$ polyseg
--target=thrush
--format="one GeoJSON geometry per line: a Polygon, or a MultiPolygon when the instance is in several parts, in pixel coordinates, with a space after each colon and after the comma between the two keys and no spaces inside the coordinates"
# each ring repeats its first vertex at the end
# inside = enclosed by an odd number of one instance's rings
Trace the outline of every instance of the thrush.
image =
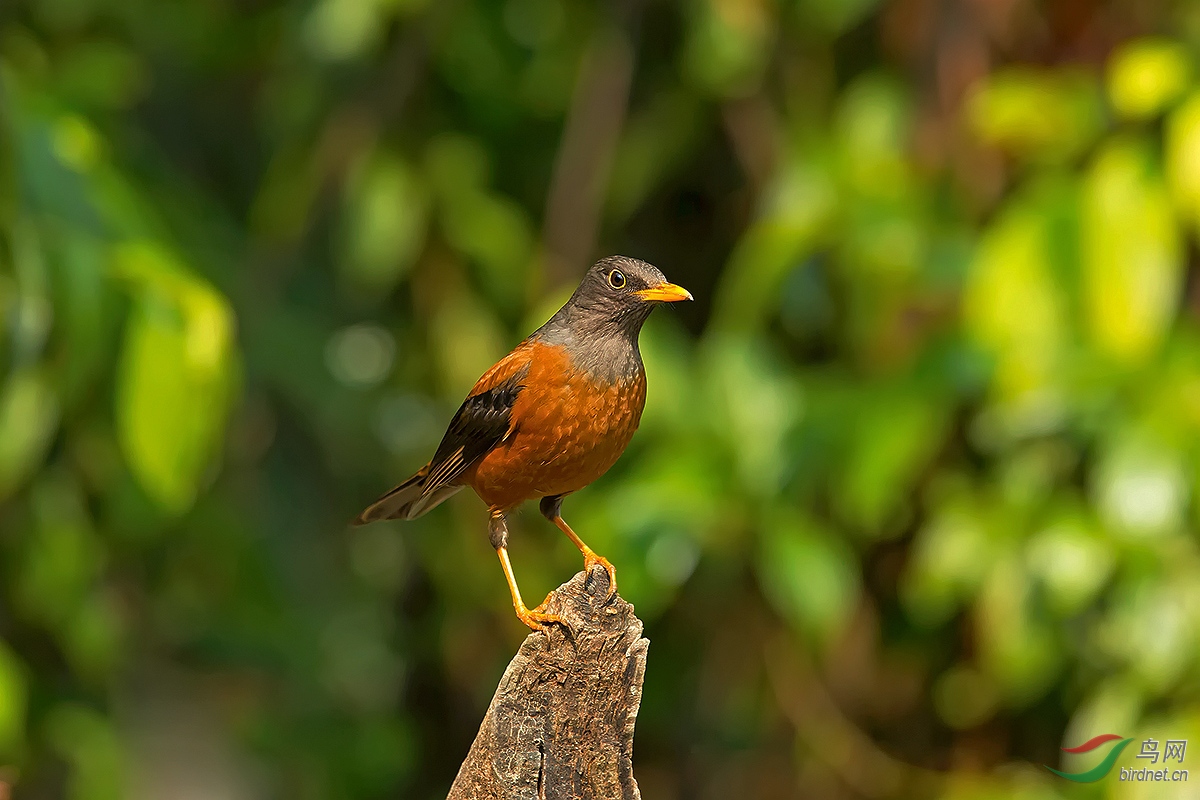
{"type": "Polygon", "coordinates": [[[358,516],[356,525],[387,519],[416,519],[468,486],[489,506],[489,538],[498,555],[518,618],[535,631],[560,618],[544,611],[545,603],[531,610],[523,602],[508,554],[507,515],[527,500],[539,499],[540,512],[563,532],[583,554],[585,571],[598,564],[608,572],[610,598],[617,588],[615,567],[596,553],[570,528],[560,513],[563,499],[598,479],[619,459],[639,424],[646,399],[646,377],[638,343],[639,333],[652,310],[659,304],[693,299],[689,291],[669,282],[655,266],[633,258],[611,256],[593,264],[565,306],[480,378],[452,419],[432,459],[411,477],[378,499],[358,516]]]}

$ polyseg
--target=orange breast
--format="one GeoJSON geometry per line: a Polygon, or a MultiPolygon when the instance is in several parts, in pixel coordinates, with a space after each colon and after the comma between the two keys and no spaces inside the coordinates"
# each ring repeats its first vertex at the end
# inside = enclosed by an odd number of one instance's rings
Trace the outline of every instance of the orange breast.
{"type": "Polygon", "coordinates": [[[645,402],[645,378],[642,372],[624,384],[604,385],[573,369],[566,354],[560,349],[534,342],[525,389],[518,395],[513,409],[510,436],[463,474],[462,482],[471,486],[490,507],[509,509],[528,499],[577,491],[603,475],[621,455],[638,427],[645,402]]]}

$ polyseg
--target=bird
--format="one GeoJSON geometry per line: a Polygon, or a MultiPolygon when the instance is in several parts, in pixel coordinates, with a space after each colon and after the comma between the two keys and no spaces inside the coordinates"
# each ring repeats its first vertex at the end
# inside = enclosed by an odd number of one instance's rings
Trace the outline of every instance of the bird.
{"type": "Polygon", "coordinates": [[[638,344],[641,329],[655,306],[694,299],[690,292],[668,281],[656,267],[639,259],[611,255],[592,264],[567,302],[545,323],[481,376],[453,417],[431,460],[408,479],[377,499],[353,521],[358,525],[389,519],[411,520],[423,515],[459,491],[470,486],[488,507],[488,539],[498,555],[518,619],[536,632],[549,623],[565,623],[542,604],[531,610],[523,602],[508,554],[508,516],[524,502],[537,499],[541,513],[570,539],[583,555],[585,573],[598,564],[609,574],[609,600],[617,590],[616,571],[612,563],[592,550],[561,517],[562,500],[603,476],[624,452],[640,422],[646,399],[646,375],[638,344]]]}

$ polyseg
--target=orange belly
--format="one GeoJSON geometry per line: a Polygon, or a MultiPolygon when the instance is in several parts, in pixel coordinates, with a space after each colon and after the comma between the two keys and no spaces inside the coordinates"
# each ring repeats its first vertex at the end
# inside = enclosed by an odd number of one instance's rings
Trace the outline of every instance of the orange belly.
{"type": "Polygon", "coordinates": [[[471,486],[491,508],[510,509],[532,498],[566,494],[579,490],[604,474],[623,452],[639,424],[645,401],[645,378],[642,372],[626,383],[607,386],[599,385],[587,376],[573,370],[560,359],[546,356],[554,349],[539,347],[539,357],[534,359],[524,389],[515,400],[509,436],[463,474],[460,482],[471,486]]]}

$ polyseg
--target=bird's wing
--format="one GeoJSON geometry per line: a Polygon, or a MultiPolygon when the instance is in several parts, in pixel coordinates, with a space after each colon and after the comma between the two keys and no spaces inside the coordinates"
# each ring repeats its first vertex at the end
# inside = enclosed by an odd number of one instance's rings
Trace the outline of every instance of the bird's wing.
{"type": "Polygon", "coordinates": [[[461,473],[507,437],[510,431],[512,409],[518,395],[525,387],[523,382],[529,373],[531,362],[531,348],[524,343],[499,362],[480,378],[453,418],[428,468],[428,474],[423,487],[423,495],[429,495],[453,482],[461,473]]]}

